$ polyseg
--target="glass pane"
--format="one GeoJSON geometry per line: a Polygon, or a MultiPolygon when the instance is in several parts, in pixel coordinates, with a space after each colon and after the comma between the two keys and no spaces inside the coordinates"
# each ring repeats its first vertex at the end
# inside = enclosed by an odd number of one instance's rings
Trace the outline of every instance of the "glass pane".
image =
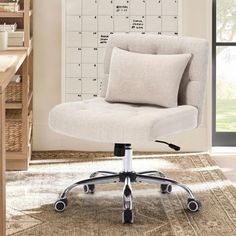
{"type": "Polygon", "coordinates": [[[217,42],[235,42],[236,40],[236,0],[216,0],[216,13],[217,17],[216,21],[217,27],[216,25],[217,35],[217,42]]]}
{"type": "Polygon", "coordinates": [[[236,47],[217,47],[216,54],[217,54],[216,59],[216,117],[216,132],[236,132],[236,47]]]}

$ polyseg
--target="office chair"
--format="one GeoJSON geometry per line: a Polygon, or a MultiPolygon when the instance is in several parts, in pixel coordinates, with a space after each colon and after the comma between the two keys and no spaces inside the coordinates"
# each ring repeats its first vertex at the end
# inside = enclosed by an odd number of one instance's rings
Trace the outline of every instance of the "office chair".
{"type": "Polygon", "coordinates": [[[124,183],[123,194],[123,202],[122,223],[133,223],[134,219],[132,200],[132,189],[131,184],[134,182],[141,183],[143,182],[160,184],[160,191],[164,194],[169,194],[172,190],[172,185],[176,185],[184,189],[188,195],[186,202],[187,208],[192,212],[198,211],[201,205],[200,201],[195,198],[191,190],[186,186],[165,176],[165,174],[157,170],[153,170],[140,172],[135,172],[132,168],[132,143],[153,142],[160,142],[167,145],[176,151],[181,150],[178,146],[158,139],[173,134],[196,128],[200,125],[203,111],[203,104],[207,73],[208,44],[207,40],[188,37],[166,36],[162,36],[151,34],[111,34],[107,43],[104,61],[104,72],[107,83],[105,83],[103,92],[100,97],[88,100],[61,104],[54,107],[51,111],[49,117],[49,125],[54,131],[64,135],[82,139],[100,142],[114,143],[114,156],[123,157],[123,170],[118,173],[103,170],[92,173],[88,179],[82,180],[75,183],[66,188],[60,195],[54,206],[56,211],[63,212],[67,205],[67,197],[69,192],[77,186],[83,186],[85,193],[90,194],[94,193],[96,184],[115,183],[124,183]],[[159,106],[142,104],[135,104],[119,102],[109,102],[105,99],[107,87],[109,83],[109,74],[111,71],[111,59],[114,48],[124,49],[127,52],[156,55],[191,54],[191,58],[188,63],[183,73],[178,90],[178,101],[177,106],[168,108],[159,106]]]}

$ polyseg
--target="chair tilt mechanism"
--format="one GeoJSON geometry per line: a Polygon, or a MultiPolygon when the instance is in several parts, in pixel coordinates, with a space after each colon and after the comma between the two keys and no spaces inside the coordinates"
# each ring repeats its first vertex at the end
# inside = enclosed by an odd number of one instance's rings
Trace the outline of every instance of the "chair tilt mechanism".
{"type": "MultiPolygon", "coordinates": [[[[131,183],[135,182],[140,183],[144,182],[149,183],[160,184],[160,189],[161,193],[166,194],[171,193],[172,189],[172,185],[176,185],[184,189],[188,193],[188,197],[186,202],[188,210],[194,212],[198,211],[201,206],[200,201],[196,200],[191,190],[186,186],[174,180],[167,178],[163,172],[156,170],[151,170],[139,172],[136,173],[132,168],[132,149],[131,144],[115,144],[114,149],[114,155],[119,157],[123,157],[123,170],[119,173],[108,171],[98,171],[91,174],[89,179],[79,181],[71,185],[64,190],[57,201],[55,203],[55,210],[59,212],[63,212],[67,206],[68,201],[67,200],[68,193],[74,188],[82,184],[85,194],[95,194],[95,187],[97,184],[116,183],[124,183],[123,192],[123,204],[122,223],[133,223],[134,219],[132,200],[133,195],[131,183]]],[[[161,141],[155,141],[160,142],[169,145],[172,149],[177,150],[181,150],[178,146],[161,141]]]]}

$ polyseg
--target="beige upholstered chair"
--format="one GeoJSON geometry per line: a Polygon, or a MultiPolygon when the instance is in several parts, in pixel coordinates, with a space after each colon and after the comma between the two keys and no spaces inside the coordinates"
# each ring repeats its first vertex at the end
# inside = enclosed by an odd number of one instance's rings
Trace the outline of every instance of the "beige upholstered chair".
{"type": "MultiPolygon", "coordinates": [[[[104,72],[107,79],[109,78],[111,56],[114,46],[127,51],[146,54],[181,54],[190,53],[192,56],[185,70],[181,80],[178,95],[178,106],[169,108],[165,108],[157,106],[153,106],[122,103],[108,103],[104,98],[107,89],[105,84],[102,96],[94,99],[57,105],[50,113],[49,120],[49,125],[56,132],[69,136],[82,139],[100,142],[115,143],[114,155],[124,157],[124,164],[123,169],[119,174],[111,171],[101,171],[91,174],[90,178],[78,182],[70,186],[64,190],[55,204],[55,209],[60,212],[64,211],[67,205],[67,195],[73,188],[82,185],[86,193],[94,193],[96,184],[115,182],[119,182],[124,183],[123,198],[123,211],[122,218],[124,223],[133,223],[132,200],[132,193],[131,182],[143,182],[160,183],[160,188],[162,193],[170,193],[172,189],[171,185],[176,185],[186,190],[188,194],[187,202],[187,208],[193,212],[198,211],[201,204],[194,196],[190,189],[186,186],[168,178],[158,170],[146,171],[137,174],[132,168],[132,152],[131,143],[136,143],[145,141],[152,142],[158,141],[158,139],[173,134],[196,128],[200,125],[203,111],[203,107],[204,93],[206,84],[207,72],[208,44],[206,40],[186,37],[149,35],[127,34],[115,34],[110,36],[106,47],[104,72]]],[[[175,145],[160,141],[178,152],[179,147],[175,145]]]]}

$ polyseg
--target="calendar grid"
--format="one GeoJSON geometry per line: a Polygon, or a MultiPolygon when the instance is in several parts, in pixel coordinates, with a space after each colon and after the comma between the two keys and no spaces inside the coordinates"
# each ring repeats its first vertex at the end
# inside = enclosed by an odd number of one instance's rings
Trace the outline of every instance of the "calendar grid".
{"type": "Polygon", "coordinates": [[[109,35],[116,32],[135,33],[139,33],[143,34],[147,33],[164,34],[178,34],[178,0],[65,0],[65,20],[65,29],[62,29],[66,35],[66,40],[63,46],[66,52],[65,59],[65,74],[63,78],[65,81],[65,95],[67,102],[83,99],[91,98],[98,95],[101,89],[103,81],[103,58],[105,46],[109,35]]]}

